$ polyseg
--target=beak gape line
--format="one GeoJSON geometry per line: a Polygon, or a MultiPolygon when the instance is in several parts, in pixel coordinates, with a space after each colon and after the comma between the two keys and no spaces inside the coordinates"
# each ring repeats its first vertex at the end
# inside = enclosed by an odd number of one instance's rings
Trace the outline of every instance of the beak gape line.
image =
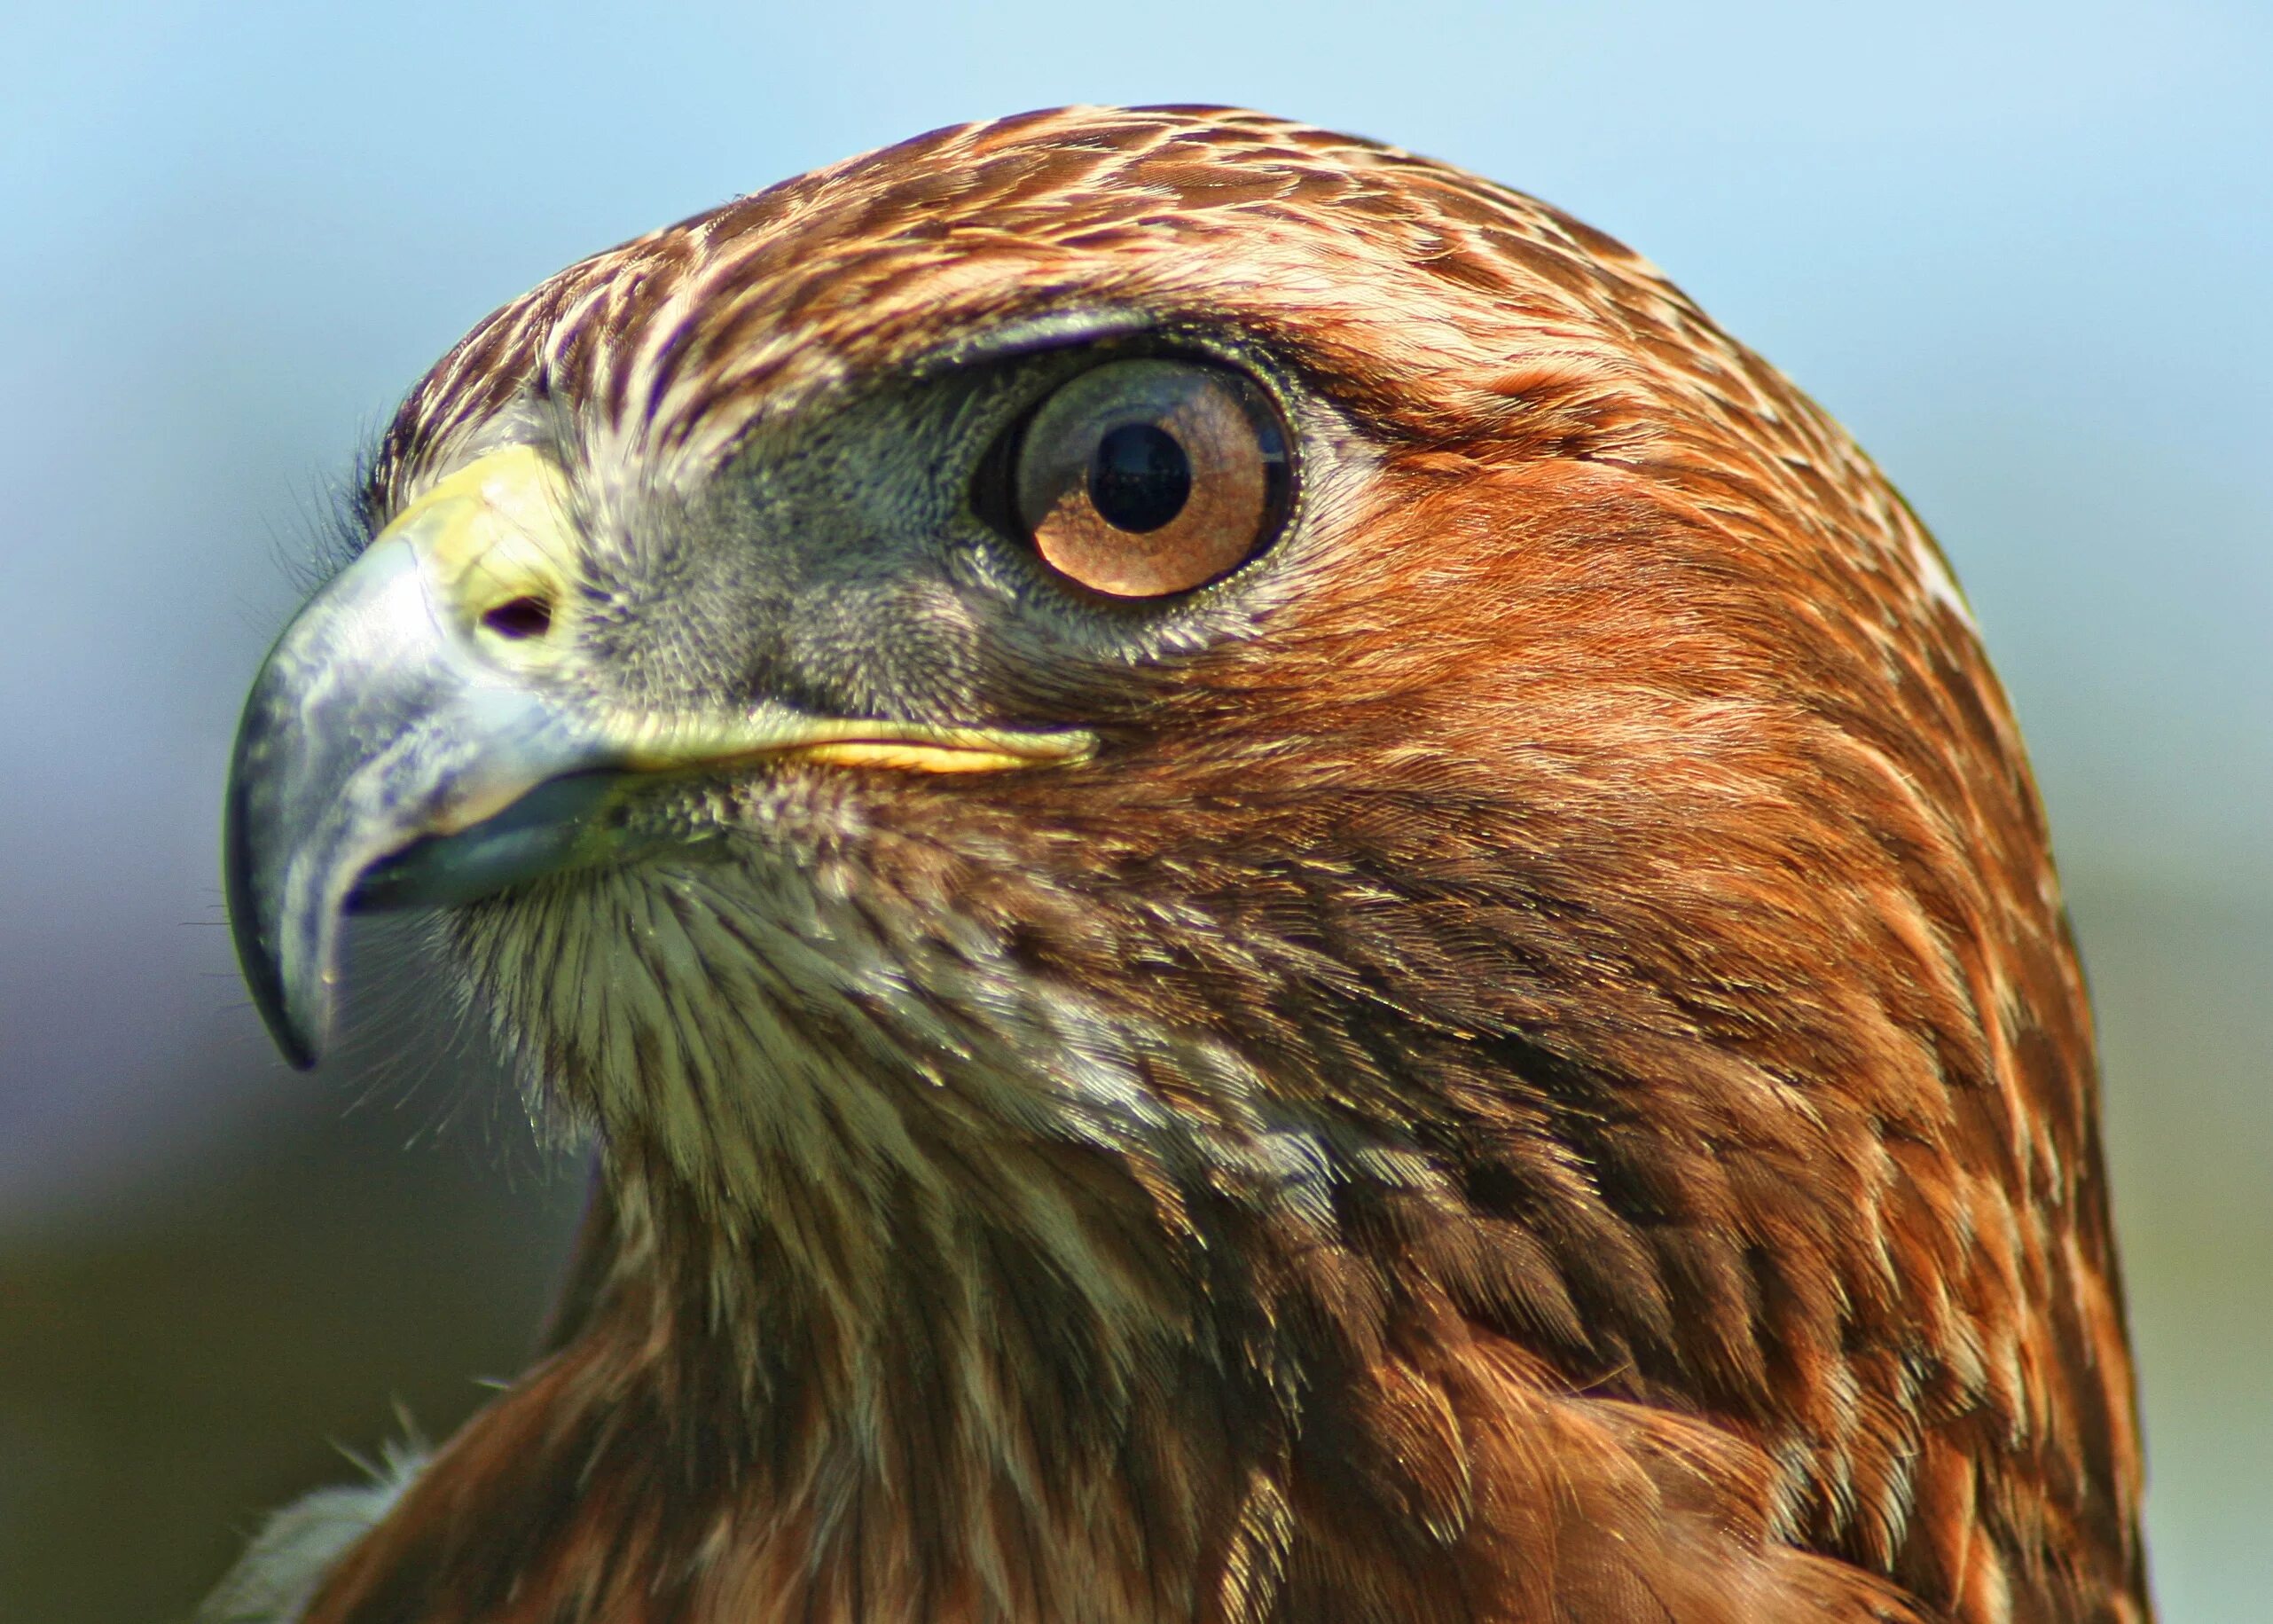
{"type": "Polygon", "coordinates": [[[256,1006],[287,1061],[305,1069],[320,1056],[333,1016],[341,914],[352,909],[459,905],[542,874],[628,855],[613,846],[603,814],[635,775],[790,760],[937,772],[992,771],[1081,759],[1095,748],[1091,734],[808,716],[772,703],[733,715],[662,714],[614,708],[558,674],[573,659],[573,534],[560,470],[532,448],[513,447],[477,459],[416,499],[288,624],[255,678],[236,738],[224,809],[224,879],[233,939],[256,1006]],[[529,601],[546,607],[543,626],[491,624],[493,612],[529,601]]]}

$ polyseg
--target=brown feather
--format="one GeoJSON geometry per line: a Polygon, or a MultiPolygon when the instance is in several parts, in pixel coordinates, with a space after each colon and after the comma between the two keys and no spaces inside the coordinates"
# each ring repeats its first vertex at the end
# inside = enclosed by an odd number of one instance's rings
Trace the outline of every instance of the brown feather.
{"type": "Polygon", "coordinates": [[[862,843],[817,866],[969,1053],[1015,1043],[1000,1011],[956,994],[983,961],[1164,1040],[1126,1063],[1199,1159],[1030,1134],[968,1090],[872,1065],[874,1010],[796,1010],[799,1041],[845,1061],[863,1099],[816,1104],[844,1154],[803,1159],[756,1127],[732,1177],[660,1127],[640,1088],[705,1087],[686,1033],[653,1032],[639,1088],[597,1079],[571,1019],[545,1002],[544,897],[481,904],[452,929],[507,1042],[603,1132],[608,1181],[570,1316],[545,1360],[452,1441],[331,1576],[309,1618],[349,1621],[981,1620],[2144,1620],[2139,1449],[2097,1130],[2091,1030],[2037,804],[2010,714],[1932,543],[1875,468],[1824,415],[1626,248],[1527,198],[1412,155],[1243,113],[1070,110],[945,130],[749,197],[574,267],[481,325],[410,396],[372,474],[380,522],[511,408],[558,410],[585,456],[685,490],[756,429],[1019,318],[1078,304],[1259,335],[1349,418],[1363,470],[1306,498],[1305,552],[1248,634],[1129,675],[1091,766],[969,786],[908,777],[811,793],[859,796],[862,843]],[[1331,1155],[1313,1180],[1277,1171],[1225,1067],[1331,1155]],[[905,1161],[864,1160],[854,1116],[874,1109],[905,1161]]]}

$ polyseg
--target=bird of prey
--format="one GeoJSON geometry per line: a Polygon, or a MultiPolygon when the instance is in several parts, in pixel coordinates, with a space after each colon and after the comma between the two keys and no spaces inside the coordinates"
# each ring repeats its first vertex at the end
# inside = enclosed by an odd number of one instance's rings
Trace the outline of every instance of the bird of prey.
{"type": "Polygon", "coordinates": [[[323,1046],[347,912],[430,908],[444,959],[531,1094],[592,1134],[600,1171],[561,1311],[537,1363],[432,1455],[280,1517],[204,1615],[329,1624],[1059,1624],[2145,1620],[2139,1440],[2103,1173],[2088,1008],[2021,744],[1950,573],[1902,499],[1830,418],[1626,247],[1526,196],[1399,150],[1240,111],[1059,110],[947,129],[772,187],[582,262],[484,320],[413,389],[366,467],[364,546],[289,624],[253,686],[234,757],[224,837],[234,930],[256,1001],[294,1062],[323,1046]]]}

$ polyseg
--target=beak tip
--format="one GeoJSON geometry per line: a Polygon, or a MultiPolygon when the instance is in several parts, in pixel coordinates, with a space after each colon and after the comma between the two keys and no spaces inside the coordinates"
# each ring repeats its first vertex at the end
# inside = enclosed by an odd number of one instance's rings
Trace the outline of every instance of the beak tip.
{"type": "Polygon", "coordinates": [[[286,1062],[295,1071],[312,1071],[322,1055],[329,1024],[330,998],[323,992],[315,992],[295,999],[288,996],[278,1000],[258,1000],[265,1025],[286,1062]]]}
{"type": "Polygon", "coordinates": [[[272,1028],[272,1034],[286,1063],[295,1071],[307,1071],[313,1070],[318,1059],[318,1051],[310,1047],[296,1034],[272,1028]]]}
{"type": "Polygon", "coordinates": [[[328,988],[309,978],[294,977],[285,969],[284,957],[261,938],[257,928],[239,927],[237,932],[240,968],[255,1007],[268,1032],[286,1062],[296,1071],[312,1070],[320,1056],[330,1024],[331,1000],[328,988]]]}
{"type": "Polygon", "coordinates": [[[270,1036],[286,1064],[295,1071],[306,1072],[314,1070],[320,1057],[320,1049],[310,1042],[306,1035],[282,1021],[271,1020],[266,1023],[270,1036]]]}
{"type": "Polygon", "coordinates": [[[256,857],[248,830],[247,809],[239,775],[233,777],[224,819],[224,890],[231,928],[240,970],[255,1007],[273,1042],[294,1070],[308,1071],[317,1063],[329,1032],[332,998],[325,977],[308,974],[311,946],[318,962],[330,945],[323,922],[286,921],[278,902],[278,880],[256,857]],[[296,923],[306,935],[312,922],[314,940],[294,953],[288,938],[290,926],[296,923]]]}

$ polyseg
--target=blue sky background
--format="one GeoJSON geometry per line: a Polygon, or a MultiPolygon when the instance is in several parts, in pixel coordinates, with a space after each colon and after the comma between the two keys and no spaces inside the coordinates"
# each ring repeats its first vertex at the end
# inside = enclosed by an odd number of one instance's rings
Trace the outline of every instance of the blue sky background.
{"type": "Polygon", "coordinates": [[[2160,1589],[2172,1619],[2252,1618],[2273,1588],[2273,5],[1197,4],[1139,0],[1110,5],[15,5],[0,15],[0,1237],[118,1233],[186,1189],[223,1185],[265,1122],[341,1111],[354,1079],[282,1074],[236,989],[214,871],[220,780],[237,702],[285,615],[331,485],[401,392],[470,322],[568,260],[733,193],[939,123],[1068,101],[1236,101],[1397,141],[1532,191],[1638,247],[1851,426],[1940,535],[1973,600],[2034,745],[2098,987],[2108,1050],[2111,1127],[2148,1382],[2160,1589]]]}

